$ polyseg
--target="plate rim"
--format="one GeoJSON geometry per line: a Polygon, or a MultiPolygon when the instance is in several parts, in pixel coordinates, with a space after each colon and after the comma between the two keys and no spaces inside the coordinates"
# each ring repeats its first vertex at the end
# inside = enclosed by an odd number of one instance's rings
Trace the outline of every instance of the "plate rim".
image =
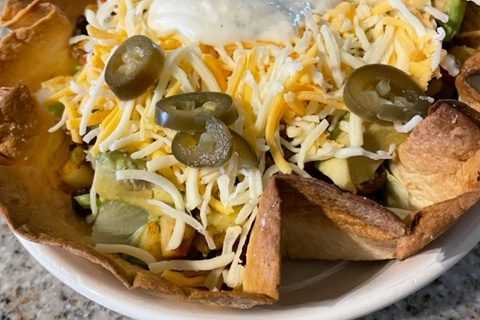
{"type": "MultiPolygon", "coordinates": [[[[444,261],[433,260],[427,267],[429,272],[420,273],[416,278],[400,282],[395,285],[395,290],[391,290],[386,294],[382,294],[381,299],[374,299],[379,296],[377,292],[371,300],[356,304],[349,312],[341,314],[334,315],[331,319],[345,320],[358,318],[379,310],[394,303],[419,290],[437,278],[453,266],[469,252],[470,252],[480,239],[480,228],[478,228],[476,233],[472,233],[458,245],[465,249],[444,261]],[[370,303],[373,299],[376,303],[370,303]]],[[[57,254],[64,255],[68,258],[71,254],[59,248],[54,248],[36,243],[30,241],[16,234],[15,234],[22,245],[37,262],[44,267],[47,271],[64,284],[83,296],[92,301],[120,314],[136,319],[153,319],[149,313],[142,313],[127,304],[119,303],[115,296],[106,296],[104,290],[97,288],[93,289],[85,285],[82,285],[82,280],[70,275],[71,272],[66,272],[65,266],[60,266],[54,267],[57,262],[57,254]],[[60,252],[55,253],[56,250],[60,250],[60,252]]],[[[181,320],[200,319],[199,315],[190,315],[177,313],[175,309],[169,309],[172,319],[181,320]]],[[[221,316],[226,319],[237,319],[247,316],[251,319],[264,318],[264,316],[259,317],[248,311],[241,311],[241,314],[237,313],[232,316],[221,316]]],[[[296,318],[301,319],[317,319],[323,315],[317,316],[308,312],[303,312],[303,316],[296,318]]],[[[272,312],[272,309],[268,310],[265,312],[272,312]]],[[[480,211],[480,207],[476,210],[471,211],[480,211]]],[[[96,279],[92,276],[90,280],[96,279]]]]}

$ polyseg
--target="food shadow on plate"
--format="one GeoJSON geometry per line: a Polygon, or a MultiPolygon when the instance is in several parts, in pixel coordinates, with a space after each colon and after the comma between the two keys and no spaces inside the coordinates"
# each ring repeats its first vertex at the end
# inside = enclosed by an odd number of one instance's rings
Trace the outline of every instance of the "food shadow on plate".
{"type": "Polygon", "coordinates": [[[286,261],[282,272],[285,285],[280,288],[281,296],[278,306],[283,306],[302,305],[314,302],[323,302],[326,306],[330,303],[336,303],[336,300],[365,283],[382,270],[386,263],[384,262],[330,262],[308,261],[286,261]]]}

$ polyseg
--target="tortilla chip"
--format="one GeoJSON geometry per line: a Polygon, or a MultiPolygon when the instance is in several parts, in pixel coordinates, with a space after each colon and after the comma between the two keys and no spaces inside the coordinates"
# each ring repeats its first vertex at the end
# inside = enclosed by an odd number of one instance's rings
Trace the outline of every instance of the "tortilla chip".
{"type": "MultiPolygon", "coordinates": [[[[136,266],[115,255],[98,253],[94,248],[95,244],[91,236],[91,226],[85,222],[85,218],[78,215],[73,211],[71,196],[62,189],[59,171],[63,163],[67,160],[69,143],[68,138],[61,132],[51,134],[46,131],[54,121],[33,102],[29,94],[27,98],[14,101],[10,119],[15,119],[22,111],[22,103],[31,106],[31,116],[26,119],[19,117],[25,123],[17,130],[25,129],[33,138],[24,143],[17,141],[9,143],[8,151],[12,150],[11,146],[21,146],[21,150],[17,150],[11,154],[23,154],[20,158],[12,157],[10,162],[0,164],[0,213],[15,232],[28,239],[39,243],[61,247],[72,253],[80,256],[100,265],[111,272],[129,288],[143,288],[159,294],[173,295],[207,304],[240,308],[249,308],[261,304],[270,304],[278,300],[278,290],[264,290],[262,284],[252,284],[244,291],[228,291],[212,292],[199,289],[178,287],[157,275],[136,266]]],[[[0,112],[4,104],[2,99],[11,99],[15,92],[27,90],[23,86],[13,89],[1,88],[0,92],[8,93],[0,97],[0,112]]],[[[256,261],[257,257],[253,256],[247,259],[246,268],[251,269],[250,265],[258,267],[263,264],[256,261]]],[[[263,241],[259,244],[264,248],[278,248],[278,244],[263,241]]],[[[261,274],[270,275],[271,269],[266,270],[256,269],[261,274]]],[[[13,137],[21,140],[24,133],[17,132],[13,137]]],[[[0,135],[0,141],[8,137],[9,133],[0,135]]],[[[262,282],[279,287],[268,279],[262,282]]],[[[275,250],[270,249],[270,256],[275,259],[275,250]]],[[[257,252],[251,243],[247,249],[257,252]]],[[[262,239],[263,235],[256,235],[254,230],[253,237],[262,239]]],[[[273,268],[279,271],[279,265],[273,268]]]]}
{"type": "Polygon", "coordinates": [[[394,176],[401,181],[409,193],[409,202],[414,209],[420,209],[441,202],[455,198],[469,191],[477,190],[480,185],[479,179],[480,159],[480,128],[471,119],[455,108],[446,103],[441,103],[433,108],[433,112],[412,132],[406,142],[399,147],[398,154],[398,160],[391,163],[391,170],[394,176]]]}
{"type": "Polygon", "coordinates": [[[396,258],[403,259],[416,253],[447,230],[470,208],[480,199],[480,130],[477,124],[478,114],[471,110],[466,110],[474,119],[468,117],[458,108],[443,102],[432,108],[432,113],[422,122],[399,148],[399,159],[393,162],[392,171],[406,188],[410,196],[410,202],[416,210],[412,215],[403,221],[397,218],[393,213],[371,200],[342,191],[320,180],[288,176],[278,176],[272,181],[270,194],[278,194],[277,198],[280,203],[282,218],[282,241],[283,253],[287,258],[335,260],[379,260],[396,258]]]}
{"type": "Polygon", "coordinates": [[[402,222],[391,212],[370,200],[343,192],[323,181],[293,176],[279,176],[272,179],[270,186],[279,193],[277,200],[280,204],[282,220],[282,248],[284,257],[291,259],[339,260],[358,261],[371,261],[393,259],[404,259],[415,254],[446,231],[480,199],[480,191],[469,192],[447,201],[433,205],[416,212],[412,218],[402,222]],[[396,228],[392,229],[386,221],[395,221],[396,228]],[[345,205],[350,208],[344,211],[345,205]],[[336,201],[330,201],[334,197],[336,201]]]}
{"type": "Polygon", "coordinates": [[[480,52],[472,56],[466,60],[462,67],[461,72],[457,77],[455,82],[460,98],[460,100],[466,103],[476,110],[480,112],[480,93],[467,82],[467,78],[472,75],[480,73],[480,52]]]}
{"type": "Polygon", "coordinates": [[[73,24],[76,22],[77,18],[83,14],[87,5],[94,4],[97,2],[94,0],[35,0],[6,0],[4,6],[2,16],[0,20],[2,24],[12,19],[21,11],[32,5],[36,5],[37,3],[46,2],[50,3],[61,9],[73,24]]]}
{"type": "Polygon", "coordinates": [[[42,82],[58,75],[69,74],[73,72],[75,63],[70,51],[68,42],[73,33],[73,25],[59,8],[49,3],[40,3],[36,2],[20,11],[11,19],[3,23],[3,26],[9,28],[11,32],[4,37],[0,39],[0,86],[14,86],[20,83],[27,85],[30,89],[37,90],[42,82]]]}
{"type": "MultiPolygon", "coordinates": [[[[273,178],[267,190],[275,189],[278,194],[282,216],[282,250],[285,257],[293,259],[350,260],[379,260],[395,258],[393,241],[406,234],[406,227],[402,221],[389,211],[372,200],[343,191],[328,183],[320,180],[289,175],[283,175],[273,178]]],[[[266,192],[265,197],[271,197],[274,192],[266,192]]]]}

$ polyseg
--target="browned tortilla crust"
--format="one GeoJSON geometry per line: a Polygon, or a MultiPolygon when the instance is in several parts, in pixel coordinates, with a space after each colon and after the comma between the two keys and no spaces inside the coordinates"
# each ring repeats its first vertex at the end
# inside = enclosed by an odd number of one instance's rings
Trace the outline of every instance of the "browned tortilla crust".
{"type": "Polygon", "coordinates": [[[469,105],[476,110],[480,112],[480,93],[468,84],[465,80],[471,75],[480,73],[480,52],[467,59],[462,67],[460,74],[456,77],[455,83],[461,100],[469,105]]]}
{"type": "Polygon", "coordinates": [[[41,2],[47,2],[51,3],[61,9],[73,24],[79,16],[83,14],[85,9],[87,5],[96,3],[96,0],[6,0],[5,3],[0,23],[3,23],[11,19],[22,10],[26,8],[31,5],[41,2]]]}
{"type": "Polygon", "coordinates": [[[14,88],[0,88],[0,155],[7,159],[17,158],[21,156],[21,151],[25,143],[32,136],[31,131],[35,125],[35,119],[32,118],[32,112],[34,108],[34,102],[27,87],[22,85],[14,88]]]}
{"type": "Polygon", "coordinates": [[[247,261],[252,261],[246,267],[244,274],[244,280],[243,287],[246,292],[258,292],[259,287],[261,293],[273,298],[278,299],[278,289],[280,284],[281,268],[281,227],[282,223],[281,212],[281,200],[273,179],[272,179],[264,191],[260,204],[247,252],[247,261]]]}
{"type": "Polygon", "coordinates": [[[431,114],[414,130],[405,143],[400,146],[398,152],[398,160],[393,162],[391,169],[395,176],[402,181],[410,195],[410,202],[413,207],[418,209],[458,197],[464,193],[478,189],[480,185],[479,171],[480,167],[480,129],[471,119],[455,108],[445,103],[436,106],[431,114]]]}
{"type": "MultiPolygon", "coordinates": [[[[286,257],[296,259],[354,260],[378,260],[390,258],[394,258],[392,241],[406,234],[406,226],[394,215],[374,201],[346,192],[341,191],[328,183],[318,180],[290,175],[282,175],[274,178],[274,185],[281,199],[282,223],[282,241],[283,253],[286,257]]],[[[274,193],[270,192],[266,197],[274,193]]]]}
{"type": "Polygon", "coordinates": [[[68,43],[74,27],[60,9],[49,3],[36,3],[19,12],[10,20],[3,24],[12,31],[0,40],[0,86],[14,86],[20,83],[27,85],[32,90],[37,90],[42,82],[55,76],[71,73],[74,67],[74,63],[68,43]]]}
{"type": "Polygon", "coordinates": [[[423,209],[416,213],[413,222],[409,227],[410,229],[408,235],[399,239],[397,243],[396,256],[401,259],[408,257],[416,253],[444,233],[461,218],[461,216],[465,213],[479,201],[480,197],[480,190],[463,194],[456,198],[439,203],[423,209]]]}

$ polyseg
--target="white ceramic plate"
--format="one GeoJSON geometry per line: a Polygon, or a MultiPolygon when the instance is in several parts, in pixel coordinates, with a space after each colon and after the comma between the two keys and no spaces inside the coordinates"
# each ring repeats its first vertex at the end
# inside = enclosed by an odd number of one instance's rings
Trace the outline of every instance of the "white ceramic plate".
{"type": "Polygon", "coordinates": [[[353,319],[387,306],[419,289],[435,279],[452,266],[472,249],[480,240],[480,207],[477,206],[443,237],[435,242],[420,254],[401,262],[375,263],[353,263],[287,262],[284,271],[281,303],[277,305],[257,308],[249,311],[241,311],[204,307],[167,298],[154,297],[145,292],[126,289],[106,271],[80,258],[67,253],[60,249],[43,246],[21,239],[23,245],[46,269],[63,282],[88,298],[112,310],[136,319],[196,319],[266,319],[267,316],[277,320],[288,319],[353,319]]]}

